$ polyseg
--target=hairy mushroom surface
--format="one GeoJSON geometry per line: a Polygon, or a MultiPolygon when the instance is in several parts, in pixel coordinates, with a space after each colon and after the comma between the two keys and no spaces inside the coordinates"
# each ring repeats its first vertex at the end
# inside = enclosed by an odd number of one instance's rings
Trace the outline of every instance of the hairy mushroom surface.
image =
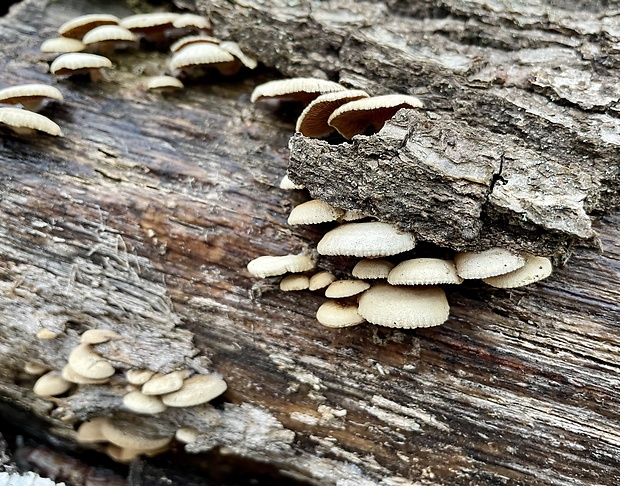
{"type": "Polygon", "coordinates": [[[338,91],[344,91],[346,88],[335,82],[314,78],[291,78],[287,79],[270,81],[257,86],[253,91],[251,95],[251,102],[255,102],[264,99],[272,98],[276,99],[293,100],[307,104],[322,94],[338,91]]]}
{"type": "Polygon", "coordinates": [[[368,222],[364,223],[350,223],[342,225],[326,233],[317,245],[318,254],[334,256],[339,255],[371,258],[398,254],[415,248],[415,239],[411,233],[403,232],[394,226],[384,222],[368,222]]]}
{"type": "MultiPolygon", "coordinates": [[[[31,135],[37,132],[40,132],[55,136],[61,136],[62,132],[59,126],[47,117],[34,112],[18,108],[0,108],[0,124],[5,126],[18,135],[31,135]]],[[[37,336],[41,335],[40,339],[51,339],[40,330],[37,336]]]]}
{"type": "Polygon", "coordinates": [[[36,111],[40,109],[46,100],[54,100],[63,101],[63,94],[55,87],[43,84],[39,84],[33,83],[8,87],[0,90],[0,104],[22,105],[27,110],[36,111]]]}

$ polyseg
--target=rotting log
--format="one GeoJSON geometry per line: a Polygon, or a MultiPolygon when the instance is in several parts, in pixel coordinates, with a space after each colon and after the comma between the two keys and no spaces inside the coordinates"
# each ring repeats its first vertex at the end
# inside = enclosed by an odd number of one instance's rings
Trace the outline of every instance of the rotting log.
{"type": "MultiPolygon", "coordinates": [[[[80,332],[93,327],[113,328],[126,339],[97,347],[120,370],[145,367],[162,372],[184,367],[222,373],[230,388],[216,406],[167,411],[148,422],[166,431],[188,424],[201,429],[201,438],[186,449],[193,454],[219,447],[231,456],[266,463],[290,477],[316,484],[402,484],[405,479],[424,484],[616,484],[620,468],[620,414],[618,409],[620,241],[618,214],[592,219],[603,253],[580,247],[545,283],[506,292],[473,282],[447,291],[452,314],[445,326],[417,331],[390,330],[368,325],[334,331],[319,327],[313,316],[322,299],[315,294],[278,292],[274,280],[257,282],[245,272],[246,263],[256,257],[312,249],[322,229],[292,229],[285,224],[288,209],[302,198],[276,188],[289,162],[287,145],[294,126],[272,110],[249,104],[249,92],[271,74],[194,84],[181,93],[165,98],[144,94],[142,73],[155,70],[167,57],[154,51],[119,55],[106,83],[53,80],[37,47],[66,19],[95,8],[87,2],[24,0],[0,21],[4,83],[49,82],[59,86],[67,100],[44,111],[63,127],[64,139],[3,137],[0,155],[0,392],[4,401],[45,420],[54,434],[71,440],[76,423],[95,415],[131,416],[120,405],[125,386],[120,376],[109,386],[86,386],[53,401],[35,397],[22,369],[27,360],[61,369],[80,332]],[[34,336],[43,326],[59,336],[43,342],[34,336]]],[[[311,2],[308,8],[286,2],[177,1],[177,5],[211,15],[217,34],[239,41],[245,49],[286,75],[324,75],[376,93],[398,91],[422,95],[430,107],[470,127],[514,137],[528,150],[600,167],[617,153],[616,95],[591,88],[618,69],[612,55],[617,42],[613,16],[574,4],[551,15],[542,8],[497,4],[416,2],[415,11],[407,3],[311,2]],[[575,65],[592,74],[590,89],[567,91],[553,68],[575,65]],[[402,42],[403,32],[417,41],[415,50],[402,42]],[[384,39],[407,47],[391,52],[384,39]],[[546,72],[531,83],[534,68],[546,72]]],[[[617,203],[617,162],[599,178],[601,191],[584,206],[588,213],[612,209],[617,203]]],[[[353,267],[353,260],[324,258],[319,266],[343,275],[353,267]]],[[[115,13],[123,14],[123,5],[107,5],[115,13]]]]}

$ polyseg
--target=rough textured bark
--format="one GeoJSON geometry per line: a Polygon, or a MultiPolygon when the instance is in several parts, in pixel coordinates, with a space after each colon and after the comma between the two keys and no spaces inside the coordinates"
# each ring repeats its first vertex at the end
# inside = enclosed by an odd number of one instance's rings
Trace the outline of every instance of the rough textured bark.
{"type": "MultiPolygon", "coordinates": [[[[35,397],[31,380],[20,371],[28,360],[60,369],[83,329],[102,326],[118,330],[126,339],[96,348],[120,370],[146,367],[161,372],[183,367],[222,373],[230,388],[214,406],[168,411],[147,422],[165,432],[189,424],[201,429],[200,440],[186,450],[197,453],[219,447],[227,454],[272,465],[282,475],[315,484],[475,484],[616,484],[620,459],[618,396],[618,286],[620,278],[619,216],[606,216],[593,222],[604,253],[581,249],[545,283],[511,291],[494,290],[475,282],[448,291],[453,316],[444,326],[417,331],[397,331],[368,325],[335,331],[322,328],[313,319],[321,297],[307,293],[282,294],[271,280],[258,283],[243,270],[248,261],[260,255],[298,252],[314,246],[322,229],[291,229],[285,225],[288,208],[302,197],[276,189],[286,169],[292,124],[267,108],[248,104],[251,89],[271,75],[206,81],[166,99],[143,93],[141,73],[157,70],[167,55],[153,52],[118,55],[108,83],[52,80],[37,48],[66,18],[95,9],[94,4],[24,0],[0,21],[4,84],[38,81],[58,84],[67,101],[46,111],[66,132],[63,139],[3,137],[0,154],[0,392],[4,400],[45,420],[54,434],[70,439],[79,420],[102,414],[146,421],[121,409],[125,383],[120,372],[109,386],[84,386],[51,401],[35,397]],[[34,334],[44,327],[58,334],[54,340],[39,341],[34,334]]],[[[176,2],[201,12],[211,11],[216,33],[240,41],[247,50],[286,75],[325,74],[376,93],[394,90],[422,95],[444,124],[449,112],[459,130],[477,126],[497,145],[505,138],[529,153],[544,154],[568,170],[578,162],[589,166],[601,192],[589,192],[582,209],[588,213],[617,206],[617,164],[601,169],[617,152],[617,98],[611,87],[596,88],[617,69],[617,58],[599,55],[615,51],[615,17],[598,7],[547,10],[537,4],[463,3],[382,3],[308,2],[176,2]],[[581,91],[569,90],[556,69],[563,65],[589,74],[581,91]]],[[[325,258],[318,265],[344,276],[354,262],[325,258]]],[[[106,7],[123,15],[122,5],[106,7]]]]}

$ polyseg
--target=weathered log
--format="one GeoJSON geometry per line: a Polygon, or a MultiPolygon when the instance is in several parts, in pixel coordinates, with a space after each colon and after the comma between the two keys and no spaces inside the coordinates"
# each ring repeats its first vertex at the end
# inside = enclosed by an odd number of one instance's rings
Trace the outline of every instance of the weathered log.
{"type": "MultiPolygon", "coordinates": [[[[313,318],[322,298],[308,293],[280,293],[271,279],[258,283],[245,272],[246,263],[257,256],[298,252],[313,247],[323,229],[291,229],[285,223],[292,196],[276,187],[286,169],[292,125],[264,107],[249,105],[251,88],[272,76],[209,80],[165,99],[144,93],[142,73],[165,65],[166,53],[144,52],[117,56],[108,82],[53,81],[37,48],[65,19],[94,8],[85,3],[24,0],[0,21],[0,42],[8,53],[0,59],[6,85],[29,81],[53,82],[64,92],[65,103],[45,110],[65,131],[64,139],[3,137],[0,153],[0,391],[2,399],[45,420],[53,433],[70,439],[78,422],[98,414],[148,421],[122,409],[123,370],[143,367],[162,372],[189,367],[201,373],[216,371],[225,376],[229,391],[213,406],[169,410],[147,422],[167,433],[182,425],[192,425],[202,432],[188,453],[220,448],[232,455],[270,464],[291,477],[317,484],[479,484],[615,484],[620,460],[617,395],[620,252],[617,214],[594,221],[604,254],[579,248],[569,262],[544,283],[518,290],[494,290],[476,282],[447,291],[453,316],[444,326],[417,331],[390,330],[367,325],[341,330],[322,329],[313,318]],[[125,339],[96,347],[119,371],[109,386],[77,386],[70,394],[49,400],[32,395],[33,380],[21,372],[29,360],[60,370],[82,331],[96,326],[117,330],[125,339]],[[59,336],[44,342],[34,336],[43,327],[59,336]]],[[[612,59],[595,59],[595,48],[612,50],[611,14],[572,8],[550,19],[541,8],[447,3],[437,10],[429,3],[388,3],[311,2],[310,6],[212,1],[216,33],[240,41],[249,52],[286,75],[321,74],[344,80],[377,93],[394,90],[421,94],[438,113],[453,109],[455,123],[515,137],[530,151],[543,150],[553,160],[581,161],[599,169],[615,154],[618,137],[613,101],[591,95],[588,101],[599,113],[548,101],[548,93],[563,93],[559,82],[540,77],[539,94],[528,90],[532,60],[509,69],[529,49],[565,44],[543,67],[550,69],[566,61],[585,68],[572,51],[611,71],[618,68],[612,59]],[[418,50],[404,47],[391,55],[380,39],[396,40],[416,29],[418,50]],[[504,72],[504,85],[493,81],[504,72]],[[371,28],[373,17],[384,22],[371,28]]],[[[586,212],[615,206],[618,165],[609,167],[600,183],[606,192],[586,204],[586,212]]],[[[343,275],[353,266],[352,260],[321,259],[319,266],[343,275]]],[[[207,2],[196,2],[191,8],[205,13],[207,2]]]]}

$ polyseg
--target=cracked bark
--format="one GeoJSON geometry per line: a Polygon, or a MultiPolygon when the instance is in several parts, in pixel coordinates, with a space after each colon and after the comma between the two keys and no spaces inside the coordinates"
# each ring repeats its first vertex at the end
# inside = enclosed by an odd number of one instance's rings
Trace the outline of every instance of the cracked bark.
{"type": "MultiPolygon", "coordinates": [[[[319,328],[313,316],[322,299],[316,295],[279,293],[270,279],[258,284],[243,271],[246,263],[256,256],[300,251],[318,242],[322,228],[292,229],[284,224],[292,202],[302,198],[276,189],[290,156],[286,147],[294,126],[265,107],[248,104],[252,88],[273,74],[195,85],[167,99],[144,94],[140,74],[164,62],[166,55],[150,52],[118,57],[108,83],[57,82],[67,101],[46,111],[64,130],[66,138],[2,139],[0,159],[0,390],[3,400],[43,419],[57,437],[72,439],[74,426],[86,417],[102,414],[127,416],[120,403],[125,388],[120,373],[109,387],[78,387],[72,394],[51,401],[35,397],[21,367],[32,359],[51,368],[61,368],[80,332],[91,327],[109,327],[122,333],[126,339],[97,347],[120,371],[140,366],[163,372],[187,366],[224,375],[230,388],[216,407],[168,411],[149,422],[164,430],[191,424],[203,431],[200,440],[174,461],[220,447],[234,456],[269,464],[282,485],[293,478],[316,484],[402,484],[405,479],[425,484],[616,484],[620,453],[617,377],[620,336],[617,329],[620,252],[617,214],[591,220],[603,248],[602,256],[582,247],[546,283],[504,292],[474,282],[448,291],[452,317],[445,326],[417,331],[399,331],[367,326],[335,331],[319,328]],[[56,340],[40,341],[33,336],[42,326],[60,334],[56,340]]],[[[287,76],[315,74],[334,78],[373,93],[409,92],[425,99],[429,112],[400,113],[383,135],[336,146],[294,138],[316,151],[388,153],[406,131],[408,154],[424,149],[463,154],[442,165],[481,183],[445,193],[471,202],[453,233],[505,239],[521,247],[562,253],[569,240],[587,240],[591,214],[618,206],[616,149],[619,142],[616,93],[603,82],[618,76],[616,5],[592,6],[571,3],[563,10],[516,3],[412,2],[213,2],[176,2],[212,16],[217,34],[239,41],[246,50],[287,76]],[[474,216],[485,205],[489,222],[509,215],[526,196],[493,200],[493,193],[509,188],[493,182],[502,149],[505,155],[502,176],[511,181],[522,176],[510,160],[550,161],[553,176],[571,182],[579,193],[565,226],[544,233],[550,213],[531,211],[528,230],[486,234],[474,216]],[[480,171],[468,154],[478,142],[487,169],[480,171]],[[408,130],[413,117],[424,123],[426,132],[408,130]]],[[[0,22],[4,83],[52,82],[37,46],[70,16],[93,11],[93,3],[24,1],[0,22]]],[[[320,267],[344,275],[355,263],[347,259],[321,259],[320,267]]],[[[134,479],[158,477],[156,461],[132,469],[134,479]]],[[[105,9],[124,16],[122,5],[108,2],[105,9]]],[[[409,213],[387,207],[398,219],[409,213]]],[[[334,193],[333,197],[355,198],[355,193],[334,193]]],[[[558,185],[546,177],[540,183],[558,185]]]]}

